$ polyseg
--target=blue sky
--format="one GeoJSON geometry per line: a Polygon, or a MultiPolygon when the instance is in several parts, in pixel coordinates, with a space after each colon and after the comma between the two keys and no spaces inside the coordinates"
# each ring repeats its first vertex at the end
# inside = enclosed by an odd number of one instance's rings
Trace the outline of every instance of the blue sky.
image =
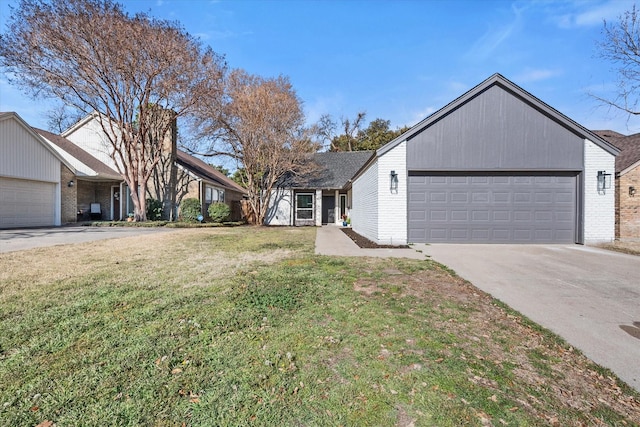
{"type": "MultiPolygon", "coordinates": [[[[588,93],[612,96],[616,78],[611,65],[599,58],[596,43],[601,37],[603,19],[612,20],[631,7],[633,1],[447,1],[443,0],[419,1],[336,1],[162,0],[129,0],[123,2],[129,12],[144,11],[159,18],[177,20],[192,34],[226,57],[229,66],[267,77],[281,74],[289,76],[303,102],[308,122],[313,122],[326,112],[335,118],[354,117],[358,111],[366,111],[368,120],[379,118],[390,120],[393,128],[416,123],[496,72],[500,73],[567,116],[590,129],[610,129],[625,133],[640,132],[640,120],[629,120],[625,115],[601,106],[588,93]]],[[[48,102],[31,100],[0,77],[0,111],[16,111],[33,126],[45,127],[48,102]]],[[[16,4],[15,0],[0,0],[0,25],[4,31],[10,4],[16,4]]]]}

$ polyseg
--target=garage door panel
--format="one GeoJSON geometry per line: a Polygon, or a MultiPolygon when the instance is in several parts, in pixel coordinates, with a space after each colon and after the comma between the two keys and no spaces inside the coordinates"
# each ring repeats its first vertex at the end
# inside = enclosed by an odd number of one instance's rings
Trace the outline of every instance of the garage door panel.
{"type": "Polygon", "coordinates": [[[487,242],[515,243],[519,242],[552,243],[573,243],[576,223],[576,175],[534,175],[530,176],[497,174],[484,176],[444,175],[420,176],[420,181],[409,178],[409,239],[414,242],[487,242]],[[419,211],[427,214],[422,216],[418,215],[419,211]]]}
{"type": "Polygon", "coordinates": [[[55,224],[55,196],[56,192],[54,183],[8,178],[0,178],[0,228],[8,228],[42,226],[50,226],[55,224]]]}
{"type": "Polygon", "coordinates": [[[447,194],[444,192],[435,192],[435,191],[430,193],[430,195],[429,200],[433,203],[446,203],[447,201],[447,194]]]}

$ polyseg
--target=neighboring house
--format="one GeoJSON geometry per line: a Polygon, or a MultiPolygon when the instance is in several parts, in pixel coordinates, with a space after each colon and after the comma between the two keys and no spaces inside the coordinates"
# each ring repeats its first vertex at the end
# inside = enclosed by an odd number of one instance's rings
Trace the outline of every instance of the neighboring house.
{"type": "Polygon", "coordinates": [[[122,194],[124,183],[120,174],[65,138],[47,131],[33,128],[41,136],[69,163],[75,168],[75,176],[66,176],[67,188],[62,198],[62,223],[68,223],[93,219],[98,220],[120,220],[120,194],[122,194]],[[90,212],[93,205],[94,212],[90,212]]]}
{"type": "Polygon", "coordinates": [[[280,181],[271,198],[265,220],[266,225],[302,226],[306,225],[339,224],[343,222],[342,215],[349,215],[352,200],[351,187],[351,179],[355,174],[374,154],[370,151],[354,152],[328,152],[314,154],[311,160],[316,167],[312,172],[303,176],[289,176],[280,181]]]}
{"type": "MultiPolygon", "coordinates": [[[[232,219],[237,220],[241,219],[240,201],[246,193],[243,188],[211,166],[196,158],[176,148],[177,129],[174,124],[172,131],[165,138],[164,147],[166,154],[160,163],[159,172],[152,175],[149,183],[147,196],[163,201],[164,212],[167,217],[172,205],[177,210],[181,200],[186,197],[195,197],[202,201],[202,214],[206,219],[208,206],[215,201],[220,201],[228,204],[232,210],[232,219]],[[175,184],[175,196],[170,192],[172,179],[175,184]],[[175,173],[174,179],[170,178],[172,173],[175,173]]],[[[112,169],[117,169],[116,165],[110,155],[110,145],[95,113],[86,117],[64,132],[61,135],[105,164],[112,169]]],[[[122,219],[134,211],[127,184],[123,184],[120,194],[125,196],[120,198],[119,214],[122,219]]]]}
{"type": "Polygon", "coordinates": [[[209,207],[212,203],[219,202],[225,203],[229,205],[231,209],[231,220],[238,221],[242,219],[242,213],[241,202],[246,194],[246,190],[214,167],[195,157],[188,154],[181,150],[177,150],[177,164],[180,170],[187,174],[192,178],[188,182],[184,193],[184,197],[189,197],[198,198],[201,202],[201,208],[204,216],[207,217],[207,212],[209,207]]]}
{"type": "Polygon", "coordinates": [[[16,228],[42,226],[58,226],[63,223],[62,208],[62,200],[71,189],[68,184],[74,179],[76,170],[60,155],[17,114],[13,112],[0,113],[0,228],[16,228]]]}
{"type": "Polygon", "coordinates": [[[615,220],[616,238],[623,240],[640,239],[640,133],[626,136],[615,131],[593,131],[620,149],[620,153],[616,159],[615,170],[615,220]]]}
{"type": "Polygon", "coordinates": [[[486,243],[585,243],[614,240],[614,189],[606,186],[615,168],[615,157],[619,152],[613,145],[557,111],[499,74],[495,74],[376,151],[375,156],[353,177],[353,204],[350,220],[355,231],[377,243],[402,244],[409,242],[486,243]]]}

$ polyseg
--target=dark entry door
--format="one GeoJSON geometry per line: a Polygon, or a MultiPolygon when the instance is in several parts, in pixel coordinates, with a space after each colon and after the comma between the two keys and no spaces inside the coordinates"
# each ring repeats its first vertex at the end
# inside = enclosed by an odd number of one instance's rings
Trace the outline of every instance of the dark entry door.
{"type": "Polygon", "coordinates": [[[113,217],[113,221],[119,221],[121,220],[120,213],[120,192],[119,187],[112,187],[112,201],[113,217]]]}
{"type": "Polygon", "coordinates": [[[325,224],[335,223],[335,196],[322,196],[322,223],[325,224]]]}

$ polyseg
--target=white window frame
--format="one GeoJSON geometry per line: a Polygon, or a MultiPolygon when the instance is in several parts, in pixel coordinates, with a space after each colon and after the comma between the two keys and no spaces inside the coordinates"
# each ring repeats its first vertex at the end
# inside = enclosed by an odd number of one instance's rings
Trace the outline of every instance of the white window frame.
{"type": "Polygon", "coordinates": [[[315,221],[315,193],[295,193],[295,216],[296,220],[303,221],[315,221]],[[311,208],[299,208],[298,197],[300,196],[311,196],[311,208]],[[311,211],[311,218],[300,218],[298,214],[300,211],[311,211]]]}

